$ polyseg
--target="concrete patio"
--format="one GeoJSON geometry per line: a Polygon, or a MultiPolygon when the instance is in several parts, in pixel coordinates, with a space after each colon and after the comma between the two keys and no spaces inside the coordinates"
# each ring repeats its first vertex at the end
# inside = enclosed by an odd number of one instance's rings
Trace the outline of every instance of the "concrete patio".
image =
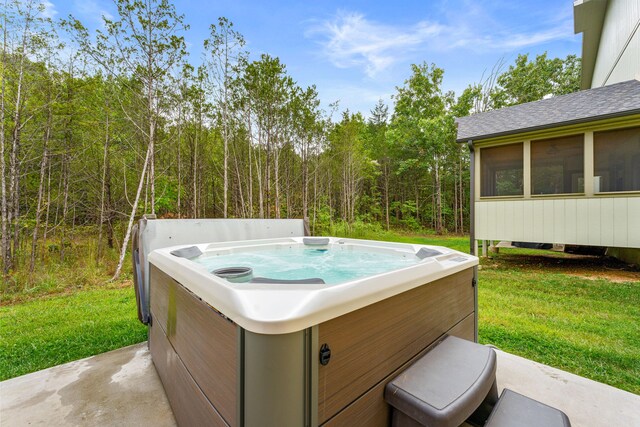
{"type": "MultiPolygon", "coordinates": [[[[149,354],[146,342],[107,353],[58,366],[9,380],[0,383],[0,426],[50,425],[67,426],[120,425],[153,426],[175,426],[175,420],[149,354]]],[[[497,350],[498,358],[497,378],[499,391],[506,387],[560,409],[568,415],[573,426],[640,426],[640,396],[497,350]]]]}

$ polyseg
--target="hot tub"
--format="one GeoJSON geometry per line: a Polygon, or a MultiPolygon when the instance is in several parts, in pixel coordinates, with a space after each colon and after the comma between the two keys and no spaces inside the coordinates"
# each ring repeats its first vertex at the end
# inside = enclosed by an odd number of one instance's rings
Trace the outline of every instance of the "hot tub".
{"type": "Polygon", "coordinates": [[[283,238],[175,246],[157,249],[149,253],[150,303],[150,350],[179,424],[188,425],[273,426],[358,425],[388,425],[389,410],[383,398],[385,384],[446,334],[473,340],[476,332],[473,268],[479,263],[476,257],[442,247],[335,238],[290,237],[283,238]],[[230,277],[224,269],[235,269],[230,277]]]}

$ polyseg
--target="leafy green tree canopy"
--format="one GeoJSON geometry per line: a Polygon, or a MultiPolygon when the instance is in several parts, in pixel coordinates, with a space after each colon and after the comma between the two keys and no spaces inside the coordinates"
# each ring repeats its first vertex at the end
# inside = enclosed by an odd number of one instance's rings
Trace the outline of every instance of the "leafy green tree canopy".
{"type": "Polygon", "coordinates": [[[574,55],[568,55],[565,59],[557,58],[548,58],[546,53],[536,56],[535,60],[529,60],[529,54],[519,54],[514,65],[511,65],[507,71],[498,76],[497,85],[491,92],[492,107],[495,109],[518,104],[539,100],[549,95],[555,96],[562,95],[578,91],[580,86],[581,60],[574,55]]]}

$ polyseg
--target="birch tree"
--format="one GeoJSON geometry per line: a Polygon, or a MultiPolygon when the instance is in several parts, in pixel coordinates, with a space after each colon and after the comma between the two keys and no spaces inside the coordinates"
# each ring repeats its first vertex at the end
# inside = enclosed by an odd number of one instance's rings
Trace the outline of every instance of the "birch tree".
{"type": "Polygon", "coordinates": [[[203,42],[206,54],[205,64],[208,75],[208,90],[218,108],[223,145],[223,217],[228,218],[229,165],[229,146],[231,138],[232,119],[231,114],[233,81],[238,77],[241,69],[240,65],[245,62],[248,53],[243,50],[245,43],[243,36],[233,29],[233,23],[223,17],[219,17],[217,26],[213,23],[210,27],[210,37],[203,42]]]}
{"type": "Polygon", "coordinates": [[[180,34],[188,28],[184,23],[184,16],[177,13],[173,4],[166,0],[115,0],[118,15],[114,20],[103,16],[104,30],[97,30],[95,40],[91,39],[87,30],[78,19],[72,17],[65,23],[83,50],[90,55],[109,73],[121,76],[127,76],[140,83],[131,88],[139,96],[134,98],[142,101],[143,105],[135,111],[125,112],[131,123],[140,133],[146,141],[145,161],[129,219],[129,225],[124,238],[118,265],[114,274],[114,279],[119,276],[124,259],[133,221],[137,211],[138,203],[147,170],[149,185],[151,214],[155,214],[155,170],[156,138],[159,118],[168,104],[164,98],[169,91],[172,70],[186,54],[184,37],[180,34]],[[137,111],[143,111],[142,115],[136,115],[137,111]]]}
{"type": "Polygon", "coordinates": [[[2,194],[1,199],[2,235],[0,241],[3,264],[3,271],[6,276],[17,262],[16,256],[20,239],[21,223],[21,179],[24,175],[22,170],[23,132],[25,126],[34,118],[39,109],[27,102],[37,94],[33,89],[42,79],[37,76],[38,72],[32,60],[37,59],[40,52],[50,50],[49,41],[52,32],[50,19],[45,16],[45,4],[37,0],[6,2],[2,13],[3,31],[2,39],[0,103],[0,157],[2,178],[0,184],[2,194]],[[8,158],[9,162],[8,169],[6,163],[6,149],[9,148],[8,158]],[[10,134],[10,147],[7,147],[6,135],[10,134]]]}
{"type": "Polygon", "coordinates": [[[31,273],[34,271],[37,254],[37,249],[38,235],[42,213],[42,208],[44,196],[45,180],[46,172],[49,161],[49,143],[52,135],[53,119],[53,108],[52,103],[53,93],[53,84],[51,76],[47,76],[46,85],[46,120],[43,133],[43,141],[42,158],[40,164],[40,172],[37,202],[35,213],[35,223],[33,229],[31,249],[30,267],[29,269],[31,273]]]}
{"type": "Polygon", "coordinates": [[[322,124],[322,114],[320,108],[320,102],[315,86],[312,86],[303,91],[299,89],[294,95],[292,110],[292,120],[294,128],[294,138],[297,143],[297,152],[300,156],[301,168],[301,192],[302,214],[303,218],[309,217],[309,196],[310,162],[312,157],[317,156],[320,142],[324,130],[322,124]]]}
{"type": "Polygon", "coordinates": [[[279,59],[263,54],[260,59],[247,65],[243,77],[243,84],[247,99],[245,104],[255,119],[252,123],[251,132],[258,145],[264,147],[264,162],[262,162],[260,151],[256,157],[261,217],[271,218],[271,212],[275,212],[275,217],[279,217],[279,152],[282,144],[281,133],[286,110],[294,84],[293,80],[286,73],[286,68],[279,59]]]}

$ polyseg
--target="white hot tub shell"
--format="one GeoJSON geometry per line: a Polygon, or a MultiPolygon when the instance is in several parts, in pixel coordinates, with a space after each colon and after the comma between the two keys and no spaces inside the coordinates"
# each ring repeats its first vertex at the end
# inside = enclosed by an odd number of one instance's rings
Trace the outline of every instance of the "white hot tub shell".
{"type": "Polygon", "coordinates": [[[389,425],[389,408],[382,397],[386,383],[448,334],[474,340],[477,332],[474,269],[478,262],[476,257],[442,247],[336,238],[309,240],[302,237],[182,245],[156,249],[149,254],[150,346],[153,359],[179,423],[185,425],[258,426],[389,425]],[[325,250],[360,250],[386,251],[417,259],[413,265],[336,284],[278,283],[234,283],[213,274],[206,267],[187,258],[173,255],[173,251],[195,246],[203,257],[280,247],[317,246],[319,242],[325,250]]]}

